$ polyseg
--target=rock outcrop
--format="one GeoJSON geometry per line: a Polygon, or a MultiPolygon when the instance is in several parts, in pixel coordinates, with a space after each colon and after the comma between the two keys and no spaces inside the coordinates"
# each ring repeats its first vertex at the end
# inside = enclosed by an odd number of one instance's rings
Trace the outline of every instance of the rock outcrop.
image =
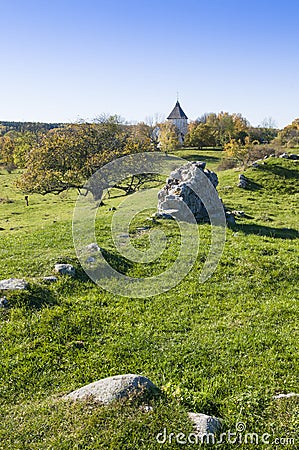
{"type": "Polygon", "coordinates": [[[88,398],[103,404],[108,404],[115,400],[127,397],[138,393],[145,397],[150,394],[156,394],[159,390],[149,379],[143,376],[132,374],[124,374],[105,378],[82,387],[68,394],[65,398],[72,400],[83,400],[88,398]]]}
{"type": "Polygon", "coordinates": [[[208,220],[208,213],[202,201],[195,192],[202,192],[210,188],[210,182],[215,189],[218,184],[218,178],[215,173],[205,168],[206,164],[207,163],[198,161],[199,162],[191,162],[171,172],[165,186],[158,192],[158,212],[157,216],[161,218],[174,218],[183,216],[187,206],[193,215],[196,221],[208,220]],[[202,175],[203,173],[209,182],[204,180],[206,179],[202,175]]]}
{"type": "Polygon", "coordinates": [[[28,288],[28,283],[23,279],[12,278],[8,279],[2,280],[0,282],[0,290],[23,290],[28,288]]]}

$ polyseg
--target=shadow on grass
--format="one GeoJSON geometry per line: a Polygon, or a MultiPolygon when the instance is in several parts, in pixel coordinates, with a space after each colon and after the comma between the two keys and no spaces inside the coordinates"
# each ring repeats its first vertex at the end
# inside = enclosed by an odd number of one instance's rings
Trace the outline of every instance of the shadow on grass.
{"type": "Polygon", "coordinates": [[[294,229],[286,228],[275,228],[261,225],[251,224],[239,224],[234,227],[234,229],[238,229],[247,235],[254,234],[260,236],[270,237],[284,239],[299,239],[299,234],[298,230],[294,229]]]}
{"type": "Polygon", "coordinates": [[[45,306],[54,306],[57,302],[56,298],[52,291],[47,288],[41,286],[33,285],[29,285],[29,288],[25,290],[14,291],[7,293],[8,302],[10,307],[23,307],[31,309],[40,309],[45,306]]]}
{"type": "Polygon", "coordinates": [[[286,168],[278,165],[270,165],[264,164],[266,165],[261,165],[259,166],[259,170],[272,173],[272,174],[277,175],[283,178],[288,179],[297,179],[297,181],[299,177],[298,172],[299,174],[298,170],[286,168]]]}
{"type": "Polygon", "coordinates": [[[246,177],[246,188],[243,189],[247,190],[252,191],[260,190],[263,186],[260,184],[253,181],[246,177]]]}
{"type": "Polygon", "coordinates": [[[207,163],[211,162],[212,163],[220,162],[221,158],[220,156],[215,157],[213,156],[204,155],[196,154],[193,154],[189,155],[182,155],[182,158],[191,162],[194,161],[204,161],[207,163]]]}

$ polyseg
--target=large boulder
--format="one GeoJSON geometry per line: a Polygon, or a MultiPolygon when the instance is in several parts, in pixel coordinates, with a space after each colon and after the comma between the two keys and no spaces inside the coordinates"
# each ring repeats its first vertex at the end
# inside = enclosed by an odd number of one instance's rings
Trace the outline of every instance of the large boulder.
{"type": "Polygon", "coordinates": [[[188,206],[196,221],[207,220],[208,218],[208,213],[203,203],[199,197],[194,191],[200,192],[207,189],[207,183],[204,182],[205,179],[202,175],[203,173],[216,189],[218,182],[218,178],[215,173],[205,168],[206,164],[207,163],[198,161],[199,162],[191,162],[171,172],[165,186],[158,192],[158,217],[170,218],[184,215],[184,210],[188,206]]]}
{"type": "Polygon", "coordinates": [[[90,398],[95,401],[105,404],[108,404],[115,400],[127,397],[133,394],[139,393],[145,396],[157,393],[159,390],[149,379],[143,376],[132,374],[124,374],[105,378],[82,387],[68,394],[65,398],[72,400],[82,400],[90,398]]]}
{"type": "Polygon", "coordinates": [[[23,279],[12,278],[8,279],[2,280],[0,282],[0,290],[23,290],[28,288],[28,283],[23,279]]]}

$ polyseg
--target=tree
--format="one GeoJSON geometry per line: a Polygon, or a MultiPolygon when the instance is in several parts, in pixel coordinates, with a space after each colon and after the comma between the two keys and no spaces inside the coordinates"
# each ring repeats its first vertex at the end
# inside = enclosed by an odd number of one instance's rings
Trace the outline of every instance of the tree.
{"type": "Polygon", "coordinates": [[[299,119],[295,119],[290,125],[288,125],[282,130],[278,133],[277,138],[273,141],[276,143],[280,145],[285,146],[290,148],[299,146],[299,119]]]}
{"type": "Polygon", "coordinates": [[[213,147],[216,145],[215,132],[215,128],[203,122],[199,123],[194,122],[189,125],[189,130],[185,138],[185,146],[197,147],[199,150],[203,147],[213,147]]]}
{"type": "MultiPolygon", "coordinates": [[[[18,181],[18,187],[27,193],[37,193],[46,194],[51,192],[58,193],[73,188],[80,189],[86,180],[98,169],[111,160],[126,153],[125,148],[127,135],[124,127],[112,117],[99,123],[91,123],[73,124],[65,127],[50,130],[30,152],[27,163],[25,172],[18,181]]],[[[90,188],[95,199],[99,199],[103,193],[97,191],[95,185],[90,188]]]]}
{"type": "Polygon", "coordinates": [[[179,142],[177,130],[175,126],[172,122],[168,121],[167,121],[160,124],[159,125],[159,147],[162,151],[166,152],[170,152],[178,148],[179,146],[179,142]]]}
{"type": "MultiPolygon", "coordinates": [[[[122,123],[118,116],[106,117],[102,116],[91,123],[79,123],[53,129],[49,131],[36,141],[35,146],[26,155],[26,170],[18,181],[18,187],[26,193],[38,193],[42,194],[57,193],[73,188],[81,189],[85,182],[99,169],[109,162],[118,157],[143,152],[148,152],[155,149],[151,135],[151,128],[142,123],[132,126],[122,123]]],[[[120,185],[118,187],[128,194],[138,189],[151,179],[152,175],[142,174],[132,177],[120,185]]],[[[87,189],[93,194],[95,201],[102,197],[102,190],[98,188],[98,183],[89,184],[87,189]]],[[[114,182],[107,173],[105,184],[106,188],[112,186],[114,182]]]]}
{"type": "Polygon", "coordinates": [[[189,135],[187,139],[187,143],[192,146],[196,146],[200,148],[206,146],[219,146],[223,147],[233,139],[240,141],[244,144],[249,132],[249,122],[240,114],[235,113],[231,114],[227,112],[221,112],[217,114],[213,113],[206,113],[197,119],[194,123],[189,125],[189,135]]]}

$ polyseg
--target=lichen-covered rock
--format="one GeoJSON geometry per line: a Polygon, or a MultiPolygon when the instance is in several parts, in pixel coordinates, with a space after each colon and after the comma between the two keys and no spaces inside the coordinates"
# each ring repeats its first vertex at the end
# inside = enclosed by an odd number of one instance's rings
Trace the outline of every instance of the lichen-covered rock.
{"type": "Polygon", "coordinates": [[[8,301],[6,297],[4,296],[5,297],[1,297],[0,300],[0,308],[6,308],[10,305],[8,305],[8,301]]]}
{"type": "Polygon", "coordinates": [[[283,394],[283,393],[275,395],[273,398],[276,399],[284,399],[288,398],[299,397],[299,394],[298,393],[290,392],[292,393],[283,394]]]}
{"type": "Polygon", "coordinates": [[[75,268],[70,264],[55,264],[54,268],[55,272],[56,272],[62,275],[66,275],[74,277],[75,275],[75,268]]]}
{"type": "Polygon", "coordinates": [[[90,398],[104,404],[108,404],[115,400],[123,398],[136,393],[139,393],[145,396],[149,394],[155,394],[160,390],[147,378],[143,376],[132,374],[124,374],[105,378],[82,387],[68,394],[65,398],[72,400],[82,400],[90,398]]]}
{"type": "Polygon", "coordinates": [[[170,218],[184,215],[184,208],[187,206],[193,215],[196,221],[207,220],[208,218],[208,213],[202,201],[194,191],[200,192],[207,188],[203,182],[204,178],[202,176],[203,173],[216,189],[218,182],[218,178],[215,173],[205,168],[206,164],[207,163],[198,161],[199,162],[190,162],[172,172],[166,182],[166,185],[158,192],[158,217],[165,218],[170,218]]]}
{"type": "Polygon", "coordinates": [[[246,176],[242,174],[240,174],[239,177],[238,187],[245,189],[248,187],[249,182],[246,176]]]}
{"type": "Polygon", "coordinates": [[[28,283],[23,279],[12,278],[8,279],[2,280],[0,282],[0,290],[23,290],[28,288],[28,283]]]}
{"type": "Polygon", "coordinates": [[[43,277],[43,280],[44,282],[49,284],[57,282],[57,277],[53,276],[47,276],[43,277]]]}
{"type": "Polygon", "coordinates": [[[195,430],[199,435],[204,436],[211,433],[215,435],[220,432],[221,429],[223,425],[221,420],[219,418],[200,413],[195,413],[189,412],[188,415],[193,424],[195,430]]]}

